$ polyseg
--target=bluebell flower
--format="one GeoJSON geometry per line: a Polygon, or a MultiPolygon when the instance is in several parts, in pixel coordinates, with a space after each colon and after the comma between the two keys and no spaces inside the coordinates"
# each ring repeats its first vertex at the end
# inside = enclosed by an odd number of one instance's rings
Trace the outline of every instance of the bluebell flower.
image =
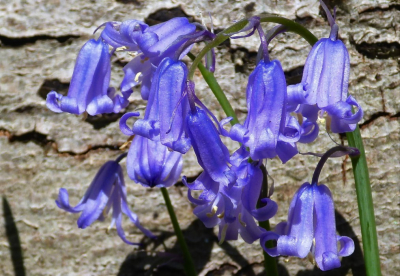
{"type": "Polygon", "coordinates": [[[149,27],[149,26],[142,21],[133,19],[135,20],[129,20],[122,22],[115,21],[107,22],[97,28],[105,27],[99,36],[112,47],[116,49],[121,48],[130,51],[136,52],[140,51],[139,44],[138,42],[149,27]]]}
{"type": "Polygon", "coordinates": [[[187,73],[187,68],[184,63],[167,57],[160,63],[154,76],[152,82],[151,90],[144,118],[136,121],[131,131],[126,131],[126,120],[131,115],[125,115],[119,123],[123,126],[121,130],[128,135],[137,134],[153,140],[159,140],[164,145],[173,150],[181,153],[185,153],[190,149],[191,145],[190,140],[185,133],[186,115],[188,112],[188,101],[184,93],[186,89],[187,73]]]}
{"type": "Polygon", "coordinates": [[[75,114],[81,114],[86,111],[88,114],[93,115],[112,112],[117,113],[123,108],[127,106],[128,102],[126,97],[115,94],[115,90],[109,87],[110,77],[111,71],[109,46],[100,39],[97,40],[91,39],[83,46],[78,55],[67,97],[52,91],[47,95],[46,105],[49,109],[55,112],[67,112],[75,114]]]}
{"type": "Polygon", "coordinates": [[[307,58],[305,65],[301,83],[294,85],[288,87],[288,95],[289,105],[293,106],[304,105],[315,105],[318,109],[326,112],[332,118],[332,132],[336,133],[353,131],[363,115],[363,111],[356,100],[348,95],[350,64],[349,55],[346,47],[342,41],[337,38],[338,34],[338,26],[324,3],[321,0],[321,4],[326,11],[331,27],[331,33],[329,38],[322,38],[312,48],[307,58]],[[351,111],[353,106],[359,109],[354,113],[351,111]]]}
{"type": "Polygon", "coordinates": [[[124,67],[125,76],[121,84],[121,93],[131,93],[133,87],[142,82],[141,94],[143,99],[147,100],[149,97],[151,81],[156,68],[165,57],[174,57],[177,51],[180,51],[180,58],[187,54],[191,47],[187,47],[182,50],[181,47],[188,40],[185,37],[196,32],[196,25],[189,22],[187,18],[178,17],[156,25],[150,26],[138,20],[130,20],[123,22],[109,22],[105,24],[105,27],[101,34],[101,38],[116,49],[120,49],[124,50],[137,52],[138,54],[135,58],[124,67]]]}
{"type": "Polygon", "coordinates": [[[103,221],[112,207],[112,220],[110,228],[115,224],[117,229],[118,234],[123,241],[129,244],[136,245],[140,245],[126,239],[124,231],[122,227],[122,214],[127,215],[131,222],[143,232],[147,236],[151,238],[155,238],[155,236],[141,225],[137,216],[130,210],[127,202],[126,189],[124,182],[122,169],[118,162],[121,158],[114,161],[107,161],[100,169],[83,197],[75,207],[71,207],[69,203],[69,196],[66,189],[61,188],[56,203],[59,208],[71,213],[82,213],[77,221],[78,227],[83,229],[89,226],[96,220],[103,221]]]}
{"type": "Polygon", "coordinates": [[[189,201],[196,205],[193,211],[194,215],[200,219],[207,228],[219,227],[219,233],[218,235],[220,243],[226,240],[237,240],[239,234],[248,243],[252,243],[259,238],[265,232],[262,228],[258,226],[250,212],[243,207],[243,203],[241,199],[243,187],[237,186],[228,187],[219,182],[215,182],[205,171],[192,183],[187,183],[186,178],[181,179],[189,189],[188,194],[189,201]],[[192,191],[197,191],[202,189],[202,192],[198,198],[194,198],[191,194],[192,191]]]}
{"type": "Polygon", "coordinates": [[[260,240],[261,245],[268,254],[275,257],[279,255],[288,256],[295,256],[301,258],[305,258],[310,254],[314,259],[319,268],[324,271],[340,267],[340,261],[339,257],[348,256],[354,252],[354,242],[350,237],[340,236],[336,235],[335,213],[334,204],[331,193],[328,187],[322,184],[318,185],[318,178],[323,165],[329,156],[341,156],[345,154],[358,155],[359,151],[354,148],[339,146],[329,150],[321,158],[313,175],[312,184],[307,182],[302,185],[296,193],[289,207],[288,218],[286,222],[282,222],[277,225],[274,232],[269,231],[263,234],[260,240]],[[271,240],[276,240],[276,247],[272,248],[266,248],[265,243],[271,240]]]}
{"type": "Polygon", "coordinates": [[[133,92],[132,88],[140,84],[141,86],[141,95],[144,100],[148,100],[150,92],[152,76],[153,76],[156,70],[155,66],[151,64],[150,60],[143,55],[145,54],[140,54],[135,57],[126,65],[125,65],[123,69],[124,73],[124,77],[121,83],[120,88],[122,93],[130,94],[133,92]]]}
{"type": "Polygon", "coordinates": [[[304,183],[296,193],[292,201],[289,209],[288,220],[277,225],[275,232],[268,232],[259,240],[264,249],[269,255],[274,256],[282,255],[285,256],[295,256],[301,258],[305,258],[308,254],[312,254],[319,268],[324,271],[340,267],[340,262],[339,257],[348,256],[354,252],[354,241],[348,237],[336,235],[336,229],[334,211],[334,203],[330,192],[327,186],[314,184],[304,183]],[[265,243],[269,240],[276,240],[278,245],[274,248],[266,248],[265,243]]]}
{"type": "Polygon", "coordinates": [[[186,88],[188,70],[184,62],[174,60],[170,58],[165,58],[159,66],[160,70],[158,78],[153,80],[158,99],[160,130],[160,140],[162,144],[178,152],[185,153],[190,149],[191,143],[185,132],[186,124],[185,118],[188,113],[188,103],[187,96],[183,95],[186,88]]]}
{"type": "Polygon", "coordinates": [[[129,51],[140,52],[152,60],[152,61],[156,66],[166,56],[174,55],[176,51],[186,40],[176,40],[181,36],[185,36],[194,33],[196,29],[196,25],[189,22],[187,18],[182,17],[178,17],[153,26],[149,26],[143,22],[138,20],[130,20],[122,22],[107,22],[104,29],[101,34],[101,38],[112,47],[125,49],[129,51]]]}
{"type": "Polygon", "coordinates": [[[274,216],[277,210],[277,204],[269,198],[261,199],[265,206],[258,208],[256,206],[260,194],[263,177],[259,162],[248,163],[248,152],[242,147],[231,156],[232,169],[237,177],[236,182],[228,186],[223,183],[214,181],[205,170],[193,183],[187,183],[186,178],[183,178],[183,183],[189,188],[188,193],[188,198],[193,204],[197,205],[192,212],[209,228],[219,225],[219,238],[220,242],[227,240],[237,240],[239,233],[245,242],[252,243],[259,238],[266,231],[257,225],[256,220],[261,221],[267,220],[274,216]],[[198,198],[192,197],[192,191],[198,191],[202,191],[198,198]]]}
{"type": "Polygon", "coordinates": [[[246,160],[246,162],[241,166],[246,166],[246,170],[245,174],[241,177],[241,181],[244,182],[242,196],[242,200],[244,208],[258,221],[265,221],[270,219],[276,214],[278,207],[274,201],[267,197],[260,200],[264,207],[257,208],[257,203],[260,196],[262,187],[263,179],[263,174],[260,168],[261,161],[250,163],[246,160]]]}
{"type": "Polygon", "coordinates": [[[248,110],[248,114],[243,125],[237,124],[232,127],[230,134],[231,138],[242,143],[250,149],[250,157],[254,160],[258,160],[266,158],[274,158],[277,154],[284,163],[297,153],[297,149],[295,143],[301,138],[301,128],[296,119],[289,114],[286,110],[287,99],[286,82],[285,77],[280,62],[276,60],[269,62],[261,60],[255,69],[250,75],[246,93],[246,97],[248,110]]]}
{"type": "Polygon", "coordinates": [[[167,147],[161,144],[159,140],[153,141],[142,136],[136,135],[131,144],[127,158],[127,169],[128,175],[131,179],[145,187],[168,187],[176,183],[180,176],[182,169],[182,156],[180,153],[173,151],[169,151],[167,147]]]}
{"type": "Polygon", "coordinates": [[[204,110],[198,107],[194,107],[189,110],[186,120],[187,122],[187,132],[196,155],[198,162],[200,165],[214,181],[221,183],[225,185],[229,185],[235,181],[236,179],[235,173],[230,169],[230,156],[229,151],[221,140],[220,135],[224,131],[221,125],[219,124],[217,129],[212,121],[208,116],[204,110]]]}
{"type": "Polygon", "coordinates": [[[286,81],[280,62],[277,60],[270,61],[268,49],[268,45],[273,38],[286,30],[285,26],[279,25],[271,29],[265,36],[261,26],[259,17],[253,17],[249,19],[249,24],[238,32],[251,31],[247,35],[241,36],[235,36],[230,38],[238,38],[250,36],[257,30],[259,34],[261,42],[257,58],[257,65],[254,71],[250,75],[247,87],[246,98],[248,113],[244,125],[237,124],[232,127],[230,134],[232,139],[240,142],[250,149],[250,157],[254,160],[260,160],[266,158],[272,158],[277,155],[284,164],[298,153],[296,142],[310,143],[317,137],[319,130],[317,123],[309,120],[306,117],[301,125],[290,113],[294,111],[299,106],[289,102],[288,103],[286,81]]]}
{"type": "Polygon", "coordinates": [[[239,235],[240,235],[245,242],[250,244],[260,238],[265,231],[264,229],[257,224],[252,214],[244,207],[243,194],[243,187],[238,186],[234,186],[231,188],[223,188],[226,190],[223,194],[224,202],[224,213],[220,215],[221,219],[218,225],[219,229],[219,233],[218,236],[220,244],[225,241],[233,240],[237,240],[239,235]]]}

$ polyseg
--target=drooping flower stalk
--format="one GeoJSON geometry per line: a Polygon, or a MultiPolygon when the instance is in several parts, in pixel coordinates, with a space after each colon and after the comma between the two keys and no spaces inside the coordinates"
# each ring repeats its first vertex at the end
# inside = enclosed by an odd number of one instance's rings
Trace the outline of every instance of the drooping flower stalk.
{"type": "Polygon", "coordinates": [[[183,252],[184,260],[184,268],[187,276],[195,276],[197,275],[196,268],[190,253],[186,242],[180,227],[169,196],[168,189],[164,188],[159,189],[161,190],[168,212],[170,216],[171,222],[173,226],[175,234],[176,234],[178,242],[183,252]]]}
{"type": "MultiPolygon", "coordinates": [[[[196,69],[201,63],[202,58],[213,48],[218,46],[230,37],[232,33],[238,32],[244,29],[244,27],[248,24],[250,19],[244,19],[239,21],[217,34],[216,37],[203,48],[193,61],[193,62],[189,70],[188,79],[192,80],[196,69]]],[[[260,22],[271,22],[281,24],[287,27],[288,31],[296,33],[300,35],[305,39],[311,44],[316,43],[318,39],[307,29],[303,26],[299,24],[292,20],[281,17],[275,16],[260,16],[259,19],[260,22]]]]}

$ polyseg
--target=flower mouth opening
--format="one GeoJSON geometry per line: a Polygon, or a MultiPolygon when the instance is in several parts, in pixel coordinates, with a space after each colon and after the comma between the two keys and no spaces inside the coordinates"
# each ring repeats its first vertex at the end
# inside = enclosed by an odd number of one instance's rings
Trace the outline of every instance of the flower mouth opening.
{"type": "Polygon", "coordinates": [[[284,135],[287,137],[293,138],[297,136],[298,136],[299,131],[297,129],[289,127],[286,127],[285,132],[284,130],[284,135]]]}
{"type": "Polygon", "coordinates": [[[346,117],[350,118],[354,115],[358,113],[360,109],[360,107],[356,105],[353,105],[352,109],[347,111],[345,115],[346,117]]]}

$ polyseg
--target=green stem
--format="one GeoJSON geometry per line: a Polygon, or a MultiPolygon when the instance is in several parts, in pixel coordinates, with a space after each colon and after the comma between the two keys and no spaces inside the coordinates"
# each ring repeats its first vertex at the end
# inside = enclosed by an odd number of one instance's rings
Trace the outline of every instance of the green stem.
{"type": "MultiPolygon", "coordinates": [[[[279,276],[278,272],[277,259],[274,257],[272,257],[267,253],[263,250],[264,259],[265,275],[270,276],[279,276]]],[[[269,220],[265,221],[259,222],[259,226],[260,226],[269,231],[271,230],[269,222],[269,220]]],[[[266,243],[267,248],[273,248],[274,246],[273,241],[271,240],[266,243]]]]}
{"type": "Polygon", "coordinates": [[[300,24],[295,22],[295,21],[285,18],[276,16],[267,16],[265,17],[260,17],[260,21],[263,22],[269,22],[281,24],[285,26],[287,30],[287,31],[295,33],[299,35],[303,38],[311,45],[315,44],[318,40],[309,30],[300,24]]]}
{"type": "MultiPolygon", "coordinates": [[[[263,250],[264,261],[265,275],[270,276],[279,276],[278,271],[277,260],[275,257],[271,257],[268,253],[263,250]]],[[[269,196],[269,192],[268,173],[266,169],[265,165],[261,165],[260,168],[262,172],[263,177],[262,186],[259,199],[257,205],[258,209],[266,205],[260,201],[262,200],[260,199],[266,198],[269,196]]],[[[260,221],[258,225],[268,231],[271,231],[269,220],[265,220],[267,221],[260,221]]],[[[266,247],[269,248],[273,248],[274,244],[272,240],[270,240],[266,242],[266,247]]]]}
{"type": "MultiPolygon", "coordinates": [[[[222,89],[219,84],[216,80],[214,74],[206,69],[203,64],[199,63],[198,67],[205,80],[214,94],[223,109],[227,116],[234,118],[229,122],[233,125],[239,123],[238,119],[230,103],[222,89]]],[[[188,53],[188,56],[194,61],[195,57],[192,53],[188,53]]]]}
{"type": "Polygon", "coordinates": [[[195,70],[201,62],[202,59],[208,51],[215,47],[219,45],[227,39],[229,38],[229,35],[225,35],[227,34],[241,30],[241,29],[247,25],[248,21],[247,19],[244,19],[239,21],[230,27],[219,33],[214,39],[214,40],[206,44],[206,45],[202,50],[196,57],[193,62],[189,70],[188,79],[192,81],[194,74],[195,70]]]}
{"type": "MultiPolygon", "coordinates": [[[[239,31],[245,27],[249,21],[247,19],[243,19],[234,24],[218,34],[213,41],[209,42],[196,57],[193,62],[189,70],[188,78],[192,81],[194,74],[195,70],[201,62],[202,59],[207,52],[213,48],[219,45],[223,42],[230,37],[229,34],[239,31]]],[[[287,31],[296,33],[300,35],[312,45],[316,43],[319,40],[309,31],[303,26],[297,23],[292,20],[281,17],[273,16],[267,16],[263,17],[259,17],[261,22],[269,22],[281,24],[287,27],[287,31]]]]}
{"type": "Polygon", "coordinates": [[[196,276],[197,274],[193,260],[190,253],[182,232],[181,230],[170,199],[168,191],[166,188],[161,188],[161,191],[171,219],[175,233],[177,237],[178,242],[183,252],[184,260],[184,267],[186,274],[187,275],[192,276],[196,276]]]}
{"type": "Polygon", "coordinates": [[[359,213],[360,219],[363,245],[364,257],[367,275],[370,276],[380,276],[381,274],[376,228],[372,195],[368,170],[365,152],[359,127],[357,127],[352,133],[346,133],[349,146],[358,148],[360,152],[360,156],[351,158],[352,162],[354,176],[356,189],[359,213]]]}

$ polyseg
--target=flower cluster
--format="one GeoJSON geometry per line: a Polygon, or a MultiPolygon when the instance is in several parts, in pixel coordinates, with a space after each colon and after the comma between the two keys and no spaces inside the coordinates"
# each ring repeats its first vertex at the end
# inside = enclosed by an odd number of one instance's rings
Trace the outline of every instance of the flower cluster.
{"type": "MultiPolygon", "coordinates": [[[[168,187],[174,184],[182,173],[182,156],[192,147],[203,172],[193,183],[188,183],[185,176],[182,180],[188,188],[188,198],[195,206],[193,213],[208,227],[218,226],[220,242],[237,239],[239,234],[249,244],[259,239],[266,252],[273,256],[282,255],[304,257],[311,253],[322,271],[340,266],[339,256],[347,256],[353,252],[354,246],[349,238],[336,236],[333,201],[329,188],[316,182],[303,184],[292,201],[287,222],[279,224],[274,232],[268,231],[258,225],[257,221],[267,221],[276,214],[278,206],[268,195],[261,196],[266,176],[263,172],[263,161],[277,156],[285,164],[298,153],[297,143],[311,143],[317,138],[319,131],[317,119],[326,113],[330,118],[332,132],[351,132],[362,117],[362,109],[354,98],[348,95],[349,57],[346,47],[337,37],[338,27],[323,2],[332,28],[330,37],[319,40],[311,50],[306,62],[301,83],[287,86],[282,66],[278,60],[269,60],[268,43],[284,29],[275,28],[265,35],[258,17],[250,18],[248,26],[237,32],[229,34],[233,38],[243,38],[257,32],[261,40],[260,53],[257,65],[249,77],[246,92],[247,116],[243,124],[234,124],[228,132],[223,126],[233,119],[229,117],[219,122],[196,95],[194,82],[189,79],[189,70],[183,59],[195,43],[214,40],[215,35],[199,24],[191,23],[185,18],[175,18],[152,27],[138,20],[105,23],[98,39],[89,40],[82,48],[78,56],[68,95],[63,96],[53,91],[48,94],[47,105],[52,111],[79,114],[86,112],[92,115],[114,112],[118,113],[129,104],[129,98],[135,86],[141,84],[141,97],[148,102],[143,116],[129,126],[128,118],[141,116],[137,111],[124,114],[120,121],[120,131],[129,136],[134,136],[127,157],[127,171],[130,178],[145,187],[168,187]],[[134,52],[136,56],[123,69],[125,74],[120,87],[121,94],[109,86],[111,68],[110,57],[116,51],[134,52]],[[232,155],[222,141],[222,135],[242,144],[232,155]],[[277,248],[265,248],[265,241],[277,240],[277,248]],[[238,36],[232,35],[249,30],[248,35],[238,36]],[[352,113],[353,105],[358,109],[352,113]]],[[[82,212],[77,225],[84,228],[97,220],[103,219],[103,215],[113,206],[113,217],[120,237],[127,242],[121,226],[121,213],[125,213],[135,225],[147,235],[154,236],[140,225],[135,215],[129,210],[126,199],[126,192],[119,160],[109,161],[100,170],[81,202],[75,207],[69,207],[67,190],[61,188],[57,205],[68,212],[82,212]]],[[[207,64],[209,71],[215,70],[214,54],[211,50],[207,64]]]]}

